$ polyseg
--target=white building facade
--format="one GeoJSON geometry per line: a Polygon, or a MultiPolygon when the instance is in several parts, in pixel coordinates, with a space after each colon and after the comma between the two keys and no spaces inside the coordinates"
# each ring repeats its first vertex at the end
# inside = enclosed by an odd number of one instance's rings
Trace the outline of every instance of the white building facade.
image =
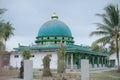
{"type": "MultiPolygon", "coordinates": [[[[50,67],[52,69],[57,69],[57,56],[56,52],[32,52],[32,55],[30,59],[31,60],[33,61],[33,68],[36,69],[43,69],[43,62],[42,61],[44,57],[48,54],[49,54],[53,55],[51,56],[50,67]]],[[[10,57],[10,66],[14,67],[15,68],[20,68],[21,66],[21,61],[23,61],[23,60],[22,56],[20,52],[13,52],[10,57]]]]}
{"type": "MultiPolygon", "coordinates": [[[[112,53],[109,57],[110,62],[113,66],[117,66],[118,64],[117,55],[116,57],[117,54],[115,52],[113,55],[112,53]]],[[[120,53],[119,55],[119,65],[120,63],[120,53]]]]}

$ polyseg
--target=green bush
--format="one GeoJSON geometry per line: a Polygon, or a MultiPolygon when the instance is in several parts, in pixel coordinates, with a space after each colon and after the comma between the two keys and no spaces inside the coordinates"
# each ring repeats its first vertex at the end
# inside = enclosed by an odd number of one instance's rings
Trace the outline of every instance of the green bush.
{"type": "Polygon", "coordinates": [[[26,59],[30,59],[31,55],[31,52],[28,50],[24,50],[22,53],[23,58],[26,59]]]}

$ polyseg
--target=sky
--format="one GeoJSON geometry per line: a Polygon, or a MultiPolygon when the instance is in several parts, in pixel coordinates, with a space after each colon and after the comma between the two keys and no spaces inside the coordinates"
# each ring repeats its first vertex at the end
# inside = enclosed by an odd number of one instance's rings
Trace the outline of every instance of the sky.
{"type": "Polygon", "coordinates": [[[44,24],[46,21],[51,20],[51,17],[54,12],[58,15],[59,19],[60,20],[64,22],[70,29],[74,38],[75,44],[80,45],[82,45],[81,44],[90,46],[94,40],[95,41],[98,37],[99,39],[99,36],[94,37],[96,36],[90,37],[89,35],[91,32],[96,30],[96,26],[94,23],[98,22],[101,23],[103,23],[102,22],[101,18],[95,15],[97,13],[104,13],[104,9],[107,5],[112,4],[118,4],[120,8],[120,0],[0,0],[0,8],[4,8],[8,10],[1,16],[1,19],[4,19],[6,22],[9,21],[15,29],[14,32],[14,36],[13,36],[6,42],[7,50],[12,52],[13,48],[18,47],[18,43],[20,43],[22,45],[27,45],[25,46],[31,45],[35,41],[39,30],[42,24],[44,24]]]}

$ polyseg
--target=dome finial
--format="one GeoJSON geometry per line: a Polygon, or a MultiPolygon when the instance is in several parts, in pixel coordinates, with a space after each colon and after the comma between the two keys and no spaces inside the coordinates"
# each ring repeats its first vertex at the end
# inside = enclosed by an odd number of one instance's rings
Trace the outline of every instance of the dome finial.
{"type": "Polygon", "coordinates": [[[50,17],[54,20],[58,20],[58,18],[59,18],[55,12],[54,12],[52,16],[50,17]]]}

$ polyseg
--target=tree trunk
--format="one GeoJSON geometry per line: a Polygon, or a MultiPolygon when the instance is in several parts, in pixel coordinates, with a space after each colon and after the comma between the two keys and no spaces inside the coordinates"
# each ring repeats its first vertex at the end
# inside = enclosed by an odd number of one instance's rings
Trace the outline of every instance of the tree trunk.
{"type": "Polygon", "coordinates": [[[20,78],[22,78],[23,80],[24,76],[24,64],[22,60],[21,62],[20,73],[20,78]]]}
{"type": "Polygon", "coordinates": [[[0,69],[4,68],[3,67],[3,54],[0,54],[0,69]]]}
{"type": "Polygon", "coordinates": [[[58,53],[58,59],[57,72],[60,73],[64,73],[65,72],[65,68],[64,64],[65,66],[64,59],[64,51],[63,50],[59,50],[58,53]]]}
{"type": "Polygon", "coordinates": [[[116,35],[116,55],[118,67],[118,71],[120,71],[119,60],[119,52],[118,39],[118,35],[116,35]]]}
{"type": "Polygon", "coordinates": [[[43,60],[43,65],[44,67],[43,72],[43,76],[47,77],[52,76],[52,74],[50,68],[50,60],[51,62],[50,56],[52,55],[46,55],[43,60]]]}

